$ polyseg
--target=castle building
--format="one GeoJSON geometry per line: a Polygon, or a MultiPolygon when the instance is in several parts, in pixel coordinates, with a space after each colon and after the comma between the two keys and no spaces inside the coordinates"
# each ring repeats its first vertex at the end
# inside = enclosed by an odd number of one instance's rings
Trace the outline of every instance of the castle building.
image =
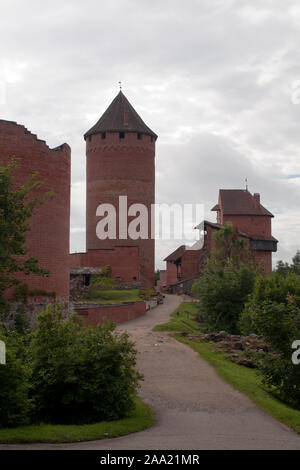
{"type": "MultiPolygon", "coordinates": [[[[56,298],[63,306],[65,312],[69,312],[70,274],[72,281],[77,281],[79,276],[85,281],[91,274],[100,272],[104,266],[111,266],[112,277],[126,284],[147,287],[154,286],[154,240],[151,236],[155,229],[151,225],[152,206],[155,202],[155,148],[157,135],[144,123],[121,90],[98,121],[84,136],[86,143],[86,252],[69,254],[70,216],[70,175],[71,151],[67,143],[53,149],[23,126],[13,122],[0,120],[0,164],[6,164],[13,155],[19,159],[19,166],[16,178],[17,185],[23,183],[37,170],[44,192],[53,191],[54,197],[36,210],[30,222],[30,231],[27,235],[26,244],[29,256],[37,258],[41,267],[49,269],[51,273],[49,277],[41,277],[33,274],[20,276],[34,296],[32,311],[33,315],[43,309],[51,293],[55,292],[56,298]],[[130,224],[139,216],[138,206],[146,209],[147,233],[134,238],[129,235],[130,224]],[[98,227],[105,219],[108,206],[114,208],[116,225],[115,236],[99,236],[98,227]],[[126,200],[125,214],[120,208],[120,197],[126,200]],[[126,225],[119,222],[126,215],[126,225]],[[99,212],[99,207],[106,208],[99,212]]],[[[183,282],[191,286],[194,279],[199,277],[207,258],[214,248],[214,233],[229,220],[252,252],[256,265],[262,264],[265,274],[272,271],[272,252],[277,251],[277,240],[272,236],[271,229],[272,214],[261,204],[259,194],[252,195],[248,190],[221,190],[219,192],[219,202],[211,209],[217,213],[217,223],[204,221],[201,227],[204,234],[203,248],[181,246],[166,258],[166,269],[161,275],[160,286],[179,286],[183,282]]],[[[118,312],[112,306],[113,312],[105,311],[105,315],[115,316],[118,322],[145,313],[145,306],[138,303],[135,307],[123,305],[118,312]]],[[[82,313],[92,318],[95,325],[104,314],[91,308],[82,313]]]]}
{"type": "Polygon", "coordinates": [[[98,121],[84,136],[86,143],[86,244],[87,252],[71,255],[71,267],[96,267],[106,265],[110,265],[112,269],[112,276],[126,282],[137,281],[143,286],[151,288],[154,284],[154,241],[151,237],[151,206],[155,201],[155,146],[157,135],[144,123],[121,90],[98,121]],[[135,204],[143,204],[148,210],[148,236],[144,238],[132,239],[128,236],[128,227],[133,217],[128,216],[125,233],[120,233],[119,218],[119,196],[127,196],[127,208],[135,204]],[[102,217],[97,214],[99,206],[105,204],[112,205],[116,211],[116,238],[100,239],[97,233],[97,226],[102,217]]]}
{"type": "MultiPolygon", "coordinates": [[[[18,276],[28,286],[31,305],[31,319],[34,324],[35,314],[44,309],[46,304],[55,297],[62,305],[65,313],[69,312],[70,279],[76,281],[79,275],[85,280],[90,274],[100,272],[104,266],[110,266],[112,270],[112,277],[121,281],[145,287],[154,287],[154,240],[151,236],[151,210],[155,200],[155,145],[157,136],[144,122],[121,91],[118,94],[100,119],[84,136],[86,143],[87,190],[86,195],[86,252],[69,254],[70,218],[70,181],[71,151],[67,143],[53,149],[23,126],[13,122],[0,120],[0,164],[6,165],[13,156],[17,157],[19,165],[16,177],[16,184],[23,184],[34,172],[38,172],[43,192],[53,191],[54,197],[36,210],[30,222],[30,229],[25,240],[29,256],[38,259],[40,266],[50,271],[50,277],[43,277],[32,274],[18,276]],[[119,196],[126,197],[127,210],[141,203],[147,210],[147,236],[133,238],[127,235],[130,224],[140,214],[127,212],[125,235],[119,231],[119,196]],[[99,205],[113,205],[116,213],[116,237],[100,239],[97,232],[97,227],[102,218],[98,211],[99,205]]],[[[116,320],[131,318],[145,313],[145,306],[143,302],[133,306],[121,306],[120,311],[104,311],[108,316],[115,315],[116,320]]],[[[11,288],[5,295],[9,298],[13,293],[11,288]]],[[[97,319],[105,314],[97,312],[97,319]]]]}
{"type": "Polygon", "coordinates": [[[274,216],[260,203],[260,196],[257,192],[252,195],[248,190],[230,190],[220,189],[218,202],[211,210],[217,212],[217,222],[213,223],[206,220],[196,228],[203,230],[204,238],[202,249],[193,249],[193,247],[181,246],[163,260],[166,262],[165,287],[174,286],[174,291],[180,291],[183,287],[185,291],[189,291],[195,278],[199,277],[207,259],[214,248],[214,233],[220,229],[226,222],[231,222],[234,228],[238,233],[239,237],[243,239],[245,243],[245,247],[252,251],[255,265],[261,265],[265,274],[270,274],[272,271],[272,252],[277,252],[277,245],[278,241],[272,236],[271,229],[271,221],[274,216]]]}

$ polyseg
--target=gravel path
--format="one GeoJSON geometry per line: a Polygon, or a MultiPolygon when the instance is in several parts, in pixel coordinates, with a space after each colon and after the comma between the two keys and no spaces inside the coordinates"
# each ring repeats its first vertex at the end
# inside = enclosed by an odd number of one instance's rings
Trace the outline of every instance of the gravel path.
{"type": "Polygon", "coordinates": [[[142,398],[150,404],[156,413],[157,422],[151,429],[119,438],[79,443],[55,445],[49,444],[21,445],[0,445],[0,449],[91,449],[95,450],[132,449],[172,449],[181,450],[222,449],[300,449],[300,436],[262,411],[247,397],[234,389],[219,378],[213,368],[189,347],[169,337],[167,333],[151,332],[154,325],[168,321],[170,313],[183,301],[179,296],[166,296],[165,303],[149,312],[145,316],[119,326],[119,330],[127,330],[136,342],[139,353],[138,366],[145,376],[141,391],[142,398]]]}

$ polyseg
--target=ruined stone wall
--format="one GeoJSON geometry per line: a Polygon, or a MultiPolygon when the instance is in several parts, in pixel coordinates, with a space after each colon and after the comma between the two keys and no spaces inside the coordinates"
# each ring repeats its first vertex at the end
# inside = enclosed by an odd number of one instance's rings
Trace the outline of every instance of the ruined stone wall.
{"type": "Polygon", "coordinates": [[[41,277],[36,275],[20,276],[20,279],[28,284],[30,290],[41,290],[55,292],[58,300],[65,305],[69,302],[69,244],[70,222],[70,163],[71,151],[68,145],[64,144],[55,149],[50,149],[44,141],[39,139],[23,126],[13,122],[0,120],[0,164],[6,165],[12,156],[19,159],[19,167],[16,176],[17,184],[23,184],[33,172],[39,172],[39,180],[43,183],[42,192],[53,191],[54,196],[51,200],[47,200],[42,206],[37,207],[34,215],[31,220],[31,230],[27,234],[26,244],[29,256],[37,258],[41,267],[49,269],[51,273],[50,277],[41,277]]]}
{"type": "Polygon", "coordinates": [[[102,268],[108,265],[112,267],[112,278],[116,279],[117,278],[124,282],[139,281],[140,264],[139,266],[139,247],[120,247],[118,246],[114,249],[99,249],[89,250],[85,253],[79,253],[71,254],[69,258],[69,267],[89,267],[102,268]]]}

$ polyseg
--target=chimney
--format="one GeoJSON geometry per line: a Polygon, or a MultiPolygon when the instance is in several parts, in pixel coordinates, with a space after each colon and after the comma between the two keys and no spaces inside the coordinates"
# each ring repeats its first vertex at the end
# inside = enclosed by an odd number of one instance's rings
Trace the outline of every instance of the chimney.
{"type": "Polygon", "coordinates": [[[256,208],[259,208],[260,204],[260,194],[258,193],[254,193],[253,198],[254,196],[254,203],[256,208]]]}

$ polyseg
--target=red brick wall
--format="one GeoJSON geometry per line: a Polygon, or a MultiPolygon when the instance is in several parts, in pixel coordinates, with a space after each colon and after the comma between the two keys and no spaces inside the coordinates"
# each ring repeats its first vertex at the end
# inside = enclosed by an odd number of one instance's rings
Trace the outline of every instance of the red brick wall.
{"type": "Polygon", "coordinates": [[[109,265],[112,269],[112,278],[120,277],[125,282],[132,282],[135,277],[137,281],[139,277],[139,256],[138,247],[116,247],[115,249],[99,250],[90,250],[86,253],[70,254],[70,267],[103,267],[109,265]]]}
{"type": "Polygon", "coordinates": [[[98,306],[93,308],[79,309],[75,309],[81,318],[85,326],[90,325],[94,327],[102,323],[104,319],[111,319],[118,323],[124,322],[140,317],[146,313],[146,302],[132,302],[116,305],[110,305],[98,306]]]}
{"type": "Polygon", "coordinates": [[[69,262],[70,202],[70,163],[71,151],[68,145],[64,144],[57,150],[49,149],[45,142],[38,139],[23,126],[7,121],[0,121],[0,164],[7,164],[10,157],[14,156],[20,159],[19,168],[17,174],[17,183],[22,183],[34,172],[39,171],[39,179],[43,184],[43,192],[54,190],[54,198],[36,209],[36,213],[31,220],[31,231],[27,233],[27,240],[26,244],[30,256],[38,258],[41,266],[50,269],[52,275],[48,278],[44,278],[34,275],[21,277],[26,282],[31,290],[38,289],[49,291],[55,291],[58,297],[69,301],[69,262]]]}
{"type": "Polygon", "coordinates": [[[223,220],[224,225],[227,221],[231,221],[235,229],[246,234],[259,237],[260,236],[265,237],[271,235],[271,217],[265,216],[242,216],[224,215],[223,220]]]}
{"type": "Polygon", "coordinates": [[[157,283],[157,288],[159,291],[162,287],[167,285],[167,271],[165,270],[160,270],[160,278],[157,283]]]}
{"type": "Polygon", "coordinates": [[[204,241],[204,247],[209,251],[213,250],[214,248],[214,233],[219,230],[217,229],[212,227],[208,225],[206,227],[206,233],[204,241]]]}
{"type": "Polygon", "coordinates": [[[201,250],[186,250],[183,255],[182,258],[182,267],[181,265],[182,280],[187,279],[189,279],[196,276],[199,272],[199,267],[201,252],[201,250]]]}
{"type": "MultiPolygon", "coordinates": [[[[254,237],[262,237],[262,239],[271,236],[271,217],[267,216],[223,216],[224,223],[231,221],[235,229],[239,231],[247,234],[254,237]]],[[[263,265],[264,273],[267,274],[271,274],[272,270],[272,252],[260,251],[253,250],[255,263],[257,267],[260,263],[263,265]]],[[[247,243],[245,238],[247,248],[249,248],[250,242],[247,243]]]]}
{"type": "MultiPolygon", "coordinates": [[[[142,140],[137,139],[137,133],[125,133],[125,139],[119,139],[119,133],[112,133],[106,132],[106,138],[102,139],[101,134],[95,134],[86,139],[87,188],[86,224],[87,234],[87,250],[110,248],[117,246],[139,246],[139,259],[140,265],[139,280],[146,286],[152,286],[154,282],[154,239],[144,240],[119,239],[113,240],[99,240],[96,234],[96,226],[101,217],[96,217],[96,210],[99,205],[105,203],[113,204],[117,211],[117,223],[118,217],[119,196],[128,195],[128,207],[134,203],[143,203],[148,209],[148,223],[150,236],[151,218],[151,206],[154,202],[155,194],[155,140],[147,135],[142,134],[142,140]]],[[[118,222],[117,224],[117,237],[118,235],[118,222]]]]}
{"type": "Polygon", "coordinates": [[[177,269],[176,265],[170,262],[167,262],[167,266],[166,285],[168,286],[178,282],[177,273],[177,269]]]}
{"type": "Polygon", "coordinates": [[[255,261],[255,265],[257,266],[262,263],[265,275],[266,274],[271,274],[272,272],[272,252],[260,251],[254,251],[255,261]]]}

